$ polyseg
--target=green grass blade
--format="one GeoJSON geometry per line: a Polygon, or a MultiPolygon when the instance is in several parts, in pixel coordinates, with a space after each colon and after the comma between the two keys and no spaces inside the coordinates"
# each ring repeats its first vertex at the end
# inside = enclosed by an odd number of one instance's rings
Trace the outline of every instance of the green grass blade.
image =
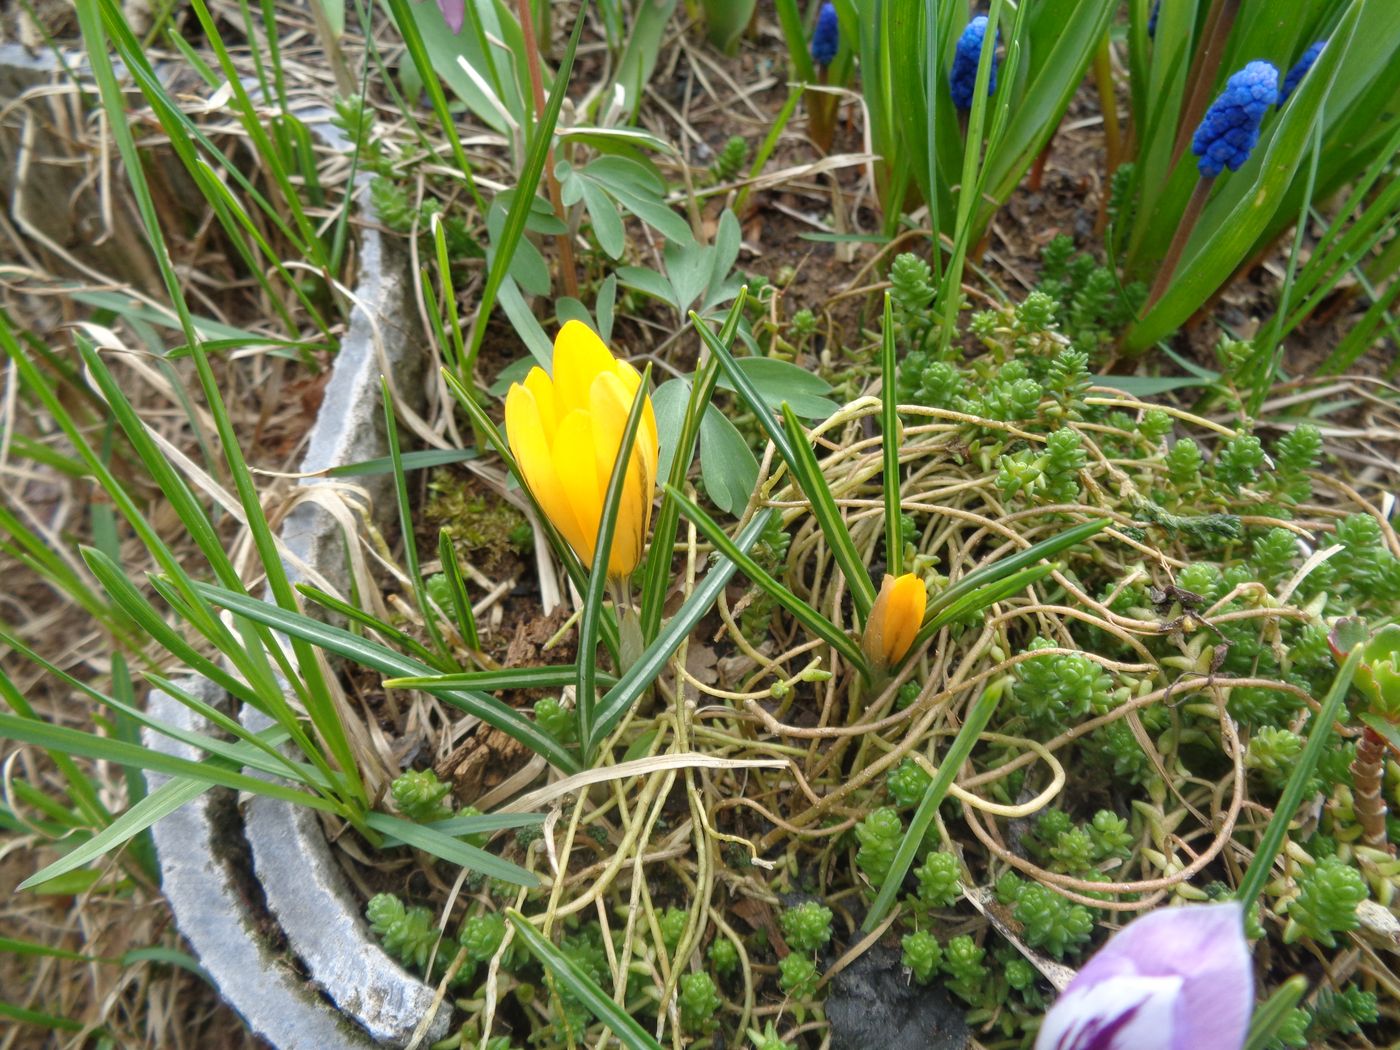
{"type": "Polygon", "coordinates": [[[406,477],[402,465],[397,422],[387,378],[381,375],[380,380],[390,460],[393,465],[392,475],[394,482],[406,567],[415,602],[423,618],[425,628],[436,650],[449,660],[450,655],[437,622],[437,616],[428,599],[421,572],[406,477]]]}
{"type": "Polygon", "coordinates": [[[457,666],[452,661],[444,661],[441,655],[431,651],[410,635],[385,622],[367,611],[307,584],[297,584],[297,591],[312,602],[332,612],[344,616],[350,621],[374,631],[428,664],[443,671],[453,670],[457,666]]]}
{"type": "MultiPolygon", "coordinates": [[[[662,671],[670,658],[712,606],[737,569],[737,563],[730,558],[721,558],[711,565],[706,575],[635,663],[624,671],[619,680],[602,698],[595,713],[594,738],[590,743],[594,747],[614,729],[629,708],[662,671]]],[[[775,513],[770,507],[758,512],[733,541],[733,546],[744,555],[755,544],[775,513]]]]}
{"type": "Polygon", "coordinates": [[[1272,1045],[1281,1028],[1308,988],[1308,981],[1300,975],[1295,975],[1282,983],[1263,1004],[1256,1008],[1250,1020],[1249,1031],[1243,1050],[1265,1050],[1272,1045]]]}
{"type": "Polygon", "coordinates": [[[620,1045],[630,1050],[661,1050],[660,1044],[645,1031],[638,1022],[613,1001],[573,959],[565,955],[537,931],[531,923],[517,911],[508,910],[507,915],[516,933],[530,952],[563,987],[610,1030],[620,1045]]]}
{"type": "Polygon", "coordinates": [[[1308,738],[1255,851],[1254,855],[1234,896],[1248,912],[1271,877],[1274,860],[1282,849],[1289,826],[1302,802],[1310,780],[1325,747],[1333,725],[1342,711],[1348,691],[1362,658],[1362,646],[1356,645],[1351,651],[1338,672],[1328,693],[1311,722],[1308,738]]]}
{"type": "Polygon", "coordinates": [[[767,593],[812,633],[833,647],[861,672],[868,675],[869,670],[860,648],[851,637],[797,596],[744,553],[702,509],[677,491],[671,490],[683,512],[719,552],[737,566],[754,584],[767,593]]]}
{"type": "MultiPolygon", "coordinates": [[[[595,554],[581,611],[579,631],[575,709],[579,741],[590,741],[596,698],[596,654],[599,626],[602,619],[609,560],[622,496],[639,426],[649,399],[651,367],[648,363],[629,410],[618,451],[605,493],[594,550],[595,554]]],[[[585,742],[582,755],[586,764],[591,763],[592,749],[585,742]]]]}
{"type": "MultiPolygon", "coordinates": [[[[255,623],[259,623],[390,677],[428,677],[434,672],[431,667],[356,635],[289,610],[217,586],[198,584],[198,589],[207,600],[255,623]]],[[[499,729],[565,772],[577,772],[580,767],[577,758],[523,714],[493,697],[464,690],[423,687],[425,691],[499,729]]]]}
{"type": "MultiPolygon", "coordinates": [[[[524,232],[533,200],[546,163],[585,19],[579,14],[544,110],[531,133],[524,163],[516,176],[516,184],[499,243],[494,246],[485,283],[479,296],[477,313],[466,358],[473,359],[477,356],[501,285],[507,275],[519,241],[524,232]]],[[[393,4],[404,5],[407,0],[389,0],[393,4]]]]}
{"type": "MultiPolygon", "coordinates": [[[[497,670],[464,672],[386,679],[382,684],[387,688],[425,689],[430,687],[490,691],[510,689],[555,689],[575,684],[577,679],[577,668],[575,664],[551,666],[503,668],[497,670]]],[[[609,687],[616,684],[617,677],[600,671],[595,673],[595,683],[609,687]]]]}
{"type": "MultiPolygon", "coordinates": [[[[1051,557],[1100,532],[1111,523],[1106,519],[1096,519],[1073,527],[1059,534],[974,571],[930,599],[926,615],[931,617],[916,637],[913,648],[925,644],[937,628],[947,621],[939,618],[940,614],[974,592],[1051,557]]],[[[961,614],[971,611],[971,607],[961,607],[961,614]]],[[[1025,584],[1020,584],[1011,590],[1018,590],[1025,584]]]]}
{"type": "Polygon", "coordinates": [[[892,906],[938,809],[991,717],[1001,697],[1003,686],[997,682],[986,689],[971,710],[940,763],[936,774],[928,786],[891,864],[890,869],[862,926],[867,933],[878,927],[892,906]]]}
{"type": "Polygon", "coordinates": [[[375,812],[367,815],[366,823],[371,829],[390,836],[408,845],[459,866],[514,885],[533,887],[539,884],[538,876],[521,867],[428,826],[416,824],[388,814],[375,812]]]}
{"type": "Polygon", "coordinates": [[[439,556],[443,575],[447,582],[451,598],[452,608],[459,634],[466,645],[475,652],[481,648],[474,613],[461,572],[451,538],[446,528],[441,528],[439,535],[439,556]]]}
{"type": "Polygon", "coordinates": [[[901,435],[897,409],[898,399],[896,350],[891,295],[886,290],[883,306],[883,325],[881,351],[882,381],[881,421],[882,425],[883,491],[885,519],[885,540],[887,572],[896,577],[903,573],[903,540],[900,521],[902,510],[900,490],[899,459],[901,435]]]}
{"type": "Polygon", "coordinates": [[[848,584],[859,621],[864,624],[877,595],[867,567],[860,556],[801,423],[785,402],[782,407],[783,421],[794,452],[792,467],[795,479],[806,495],[831,552],[848,584]]]}
{"type": "MultiPolygon", "coordinates": [[[[666,588],[670,577],[680,513],[678,504],[671,498],[669,489],[663,489],[662,501],[654,523],[653,534],[642,587],[641,610],[642,638],[649,645],[660,629],[666,588]]],[[[718,360],[711,353],[698,367],[691,381],[690,396],[667,480],[671,489],[681,490],[694,457],[699,440],[702,419],[711,399],[718,375],[718,360]]],[[[747,287],[742,287],[719,332],[718,341],[725,346],[730,346],[737,333],[747,295],[747,287]]]]}

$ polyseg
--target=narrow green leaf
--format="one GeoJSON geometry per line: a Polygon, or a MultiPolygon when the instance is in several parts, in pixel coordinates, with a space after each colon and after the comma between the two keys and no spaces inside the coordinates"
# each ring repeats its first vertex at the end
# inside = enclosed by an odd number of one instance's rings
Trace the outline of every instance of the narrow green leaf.
{"type": "MultiPolygon", "coordinates": [[[[651,644],[660,628],[665,594],[670,578],[679,518],[679,505],[670,497],[670,488],[679,489],[683,486],[697,447],[703,417],[708,408],[718,376],[718,363],[712,352],[698,366],[692,381],[685,414],[675,442],[660,508],[655,519],[650,549],[644,574],[641,599],[641,621],[643,642],[651,644]]],[[[724,347],[731,344],[737,332],[747,297],[747,288],[742,288],[721,328],[718,340],[724,347]]],[[[669,444],[669,435],[662,436],[669,444]]]]}
{"type": "Polygon", "coordinates": [[[1003,689],[1002,683],[994,683],[987,688],[972,708],[941,761],[936,774],[928,786],[895,855],[881,888],[861,928],[867,933],[876,928],[888,913],[901,889],[905,877],[925,839],[926,834],[950,788],[996,708],[1003,689]]]}
{"type": "Polygon", "coordinates": [[[1243,1050],[1266,1050],[1273,1042],[1291,1013],[1308,989],[1308,982],[1302,975],[1295,975],[1282,983],[1269,997],[1266,1001],[1255,1009],[1250,1021],[1249,1031],[1243,1050]]]}
{"type": "MultiPolygon", "coordinates": [[[[216,586],[197,584],[199,590],[207,600],[244,618],[266,626],[391,677],[430,676],[434,668],[359,636],[300,614],[216,586]]],[[[469,691],[424,686],[423,690],[499,729],[565,772],[577,772],[580,767],[575,756],[520,712],[493,697],[469,691]]]]}
{"type": "Polygon", "coordinates": [[[366,824],[372,829],[439,858],[484,875],[516,885],[532,887],[539,884],[538,877],[521,867],[434,829],[429,826],[419,825],[388,814],[375,812],[366,816],[366,824]]]}
{"type": "Polygon", "coordinates": [[[881,359],[882,370],[881,405],[884,510],[885,516],[885,552],[888,574],[898,577],[903,573],[903,539],[901,529],[902,502],[900,492],[899,459],[901,437],[897,410],[898,400],[896,348],[891,295],[887,290],[884,296],[881,359]]]}
{"type": "Polygon", "coordinates": [[[737,565],[753,583],[772,597],[815,635],[828,643],[864,674],[870,673],[860,648],[850,636],[794,594],[739,548],[703,510],[676,490],[670,490],[685,516],[692,521],[711,544],[725,557],[737,565]]]}
{"type": "MultiPolygon", "coordinates": [[[[627,668],[617,683],[602,698],[595,713],[594,739],[589,743],[594,747],[611,732],[634,702],[662,671],[681,643],[708,612],[737,569],[734,560],[722,557],[711,565],[704,578],[631,667],[627,668]]],[[[756,543],[775,512],[769,507],[758,512],[733,541],[733,546],[744,555],[756,543]]]]}
{"type": "Polygon", "coordinates": [[[573,959],[567,956],[541,935],[525,917],[515,910],[508,910],[507,915],[518,936],[530,952],[563,987],[610,1030],[621,1045],[630,1050],[661,1050],[660,1044],[643,1029],[638,1022],[613,1001],[573,959]]]}
{"type": "MultiPolygon", "coordinates": [[[[432,688],[471,689],[486,691],[509,689],[555,689],[577,683],[577,664],[566,665],[504,668],[488,671],[461,672],[385,679],[382,684],[387,688],[422,689],[432,688]]],[[[595,673],[595,682],[608,686],[616,684],[615,676],[600,671],[595,673]]]]}
{"type": "Polygon", "coordinates": [[[1363,649],[1360,645],[1353,647],[1337,674],[1329,691],[1311,722],[1307,741],[1289,778],[1234,897],[1249,911],[1271,877],[1273,864],[1283,846],[1289,827],[1302,801],[1315,768],[1330,735],[1332,726],[1341,712],[1358,666],[1361,662],[1363,649]]]}
{"type": "Polygon", "coordinates": [[[458,563],[454,546],[448,531],[444,526],[439,532],[439,555],[443,575],[447,582],[455,618],[459,633],[466,645],[474,651],[481,648],[474,613],[458,563]]]}
{"type": "Polygon", "coordinates": [[[829,548],[847,582],[859,621],[864,625],[876,596],[869,570],[862,560],[801,424],[788,404],[782,405],[783,419],[795,457],[790,464],[795,479],[807,497],[829,548]]]}
{"type": "MultiPolygon", "coordinates": [[[[584,764],[591,762],[591,749],[586,742],[590,740],[596,699],[596,653],[599,625],[603,617],[603,607],[612,548],[622,496],[641,420],[648,403],[651,369],[649,363],[642,376],[627,417],[618,451],[604,495],[603,505],[594,549],[595,553],[580,615],[575,704],[578,738],[583,743],[584,764]]],[[[639,537],[638,542],[644,542],[645,537],[639,537]]]]}
{"type": "MultiPolygon", "coordinates": [[[[915,638],[912,648],[923,646],[945,620],[939,620],[939,614],[971,593],[1032,566],[1038,561],[1052,557],[1101,531],[1111,523],[1106,519],[1096,519],[1073,527],[1055,536],[973,571],[932,598],[926,613],[930,618],[915,638]]],[[[1012,591],[1020,589],[1021,583],[1012,591]]]]}

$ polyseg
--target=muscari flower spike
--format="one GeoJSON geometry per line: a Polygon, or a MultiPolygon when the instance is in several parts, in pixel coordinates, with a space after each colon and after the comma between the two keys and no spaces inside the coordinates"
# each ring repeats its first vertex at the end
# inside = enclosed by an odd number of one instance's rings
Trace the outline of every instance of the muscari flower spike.
{"type": "Polygon", "coordinates": [[[1297,87],[1305,75],[1316,61],[1325,46],[1326,40],[1321,40],[1312,44],[1286,74],[1279,95],[1278,103],[1281,107],[1297,87]]]}
{"type": "Polygon", "coordinates": [[[1253,1001],[1253,976],[1249,951],[1244,935],[1242,906],[1237,902],[1162,908],[1138,918],[1112,937],[1077,974],[1046,1016],[1035,1042],[1035,1050],[1241,1050],[1248,1033],[1253,1001]]]}
{"type": "Polygon", "coordinates": [[[1197,157],[1200,174],[1208,178],[1219,175],[1225,168],[1235,171],[1244,164],[1258,140],[1261,122],[1267,110],[1278,101],[1278,71],[1271,63],[1255,60],[1229,78],[1224,90],[1208,109],[1193,137],[1192,148],[1197,157]]]}
{"type": "MultiPolygon", "coordinates": [[[[599,337],[584,322],[567,321],[555,339],[551,375],[534,366],[523,383],[512,383],[506,399],[505,420],[508,443],[526,484],[547,517],[588,568],[594,566],[596,541],[607,487],[619,453],[626,420],[642,378],[630,364],[616,359],[599,337]]],[[[611,549],[602,560],[610,577],[629,576],[640,561],[650,523],[658,458],[658,432],[652,403],[648,396],[628,463],[611,549]]]]}
{"type": "Polygon", "coordinates": [[[1155,35],[1161,4],[1161,0],[1155,0],[1150,12],[1147,28],[1147,34],[1150,39],[1155,39],[1155,35]]]}
{"type": "MultiPolygon", "coordinates": [[[[971,108],[980,56],[988,21],[987,16],[979,15],[970,21],[957,42],[950,78],[950,88],[955,107],[960,111],[966,111],[971,108]]],[[[989,95],[995,92],[997,77],[997,61],[994,42],[988,86],[989,95]]]]}
{"type": "Polygon", "coordinates": [[[839,27],[837,13],[833,3],[825,2],[821,6],[811,40],[810,53],[815,63],[821,67],[828,67],[836,56],[839,44],[839,27]]]}

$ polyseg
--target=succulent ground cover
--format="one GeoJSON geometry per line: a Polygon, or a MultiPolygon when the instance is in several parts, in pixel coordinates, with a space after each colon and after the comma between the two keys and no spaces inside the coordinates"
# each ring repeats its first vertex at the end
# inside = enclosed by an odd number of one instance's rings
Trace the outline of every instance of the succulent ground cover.
{"type": "Polygon", "coordinates": [[[38,1045],[244,1044],[169,926],[144,825],[143,693],[194,669],[273,721],[283,752],[228,719],[195,740],[211,761],[176,771],[196,786],[270,792],[317,809],[380,945],[440,991],[453,1047],[839,1047],[946,1032],[953,1046],[1026,1047],[1077,1022],[1045,1015],[1082,968],[1077,1001],[1181,914],[1231,924],[1230,978],[1256,1007],[1246,1047],[1373,1047],[1398,1038],[1397,948],[1400,542],[1393,525],[1399,446],[1393,306],[1400,291],[1393,107],[1400,33],[1379,0],[1313,0],[1293,25],[1264,18],[1261,2],[948,5],[824,3],[317,3],[306,11],[198,0],[186,10],[86,0],[15,24],[67,61],[0,118],[20,171],[87,168],[70,192],[114,231],[133,272],[42,237],[19,206],[0,324],[10,383],[0,455],[4,563],[12,574],[0,677],[5,891],[1,1013],[38,1045]],[[292,484],[303,433],[365,277],[355,227],[373,222],[410,289],[403,317],[381,318],[422,347],[424,372],[384,376],[388,456],[359,468],[390,481],[378,509],[343,474],[312,496],[292,484]],[[310,497],[334,511],[349,537],[348,585],[292,583],[274,537],[291,505],[310,497]],[[65,135],[51,157],[32,138],[56,126],[65,135]]]}

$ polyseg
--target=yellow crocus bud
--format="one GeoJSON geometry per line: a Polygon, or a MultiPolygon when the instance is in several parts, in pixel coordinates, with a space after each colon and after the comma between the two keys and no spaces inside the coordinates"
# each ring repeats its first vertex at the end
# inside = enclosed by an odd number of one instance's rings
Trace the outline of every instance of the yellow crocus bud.
{"type": "MultiPolygon", "coordinates": [[[[596,540],[607,486],[620,448],[627,417],[641,381],[639,373],[625,361],[618,361],[590,327],[572,319],[561,328],[554,342],[552,377],[539,367],[532,368],[523,384],[511,384],[506,400],[505,421],[508,442],[528,488],[545,514],[587,567],[593,568],[596,540]]],[[[640,562],[649,528],[658,459],[658,433],[652,403],[647,396],[628,466],[611,549],[606,560],[608,574],[616,578],[628,576],[640,562]]]]}
{"type": "Polygon", "coordinates": [[[907,653],[922,623],[927,597],[924,582],[912,572],[896,577],[885,575],[878,595],[871,608],[862,640],[863,651],[874,668],[883,670],[897,664],[907,653]]]}

